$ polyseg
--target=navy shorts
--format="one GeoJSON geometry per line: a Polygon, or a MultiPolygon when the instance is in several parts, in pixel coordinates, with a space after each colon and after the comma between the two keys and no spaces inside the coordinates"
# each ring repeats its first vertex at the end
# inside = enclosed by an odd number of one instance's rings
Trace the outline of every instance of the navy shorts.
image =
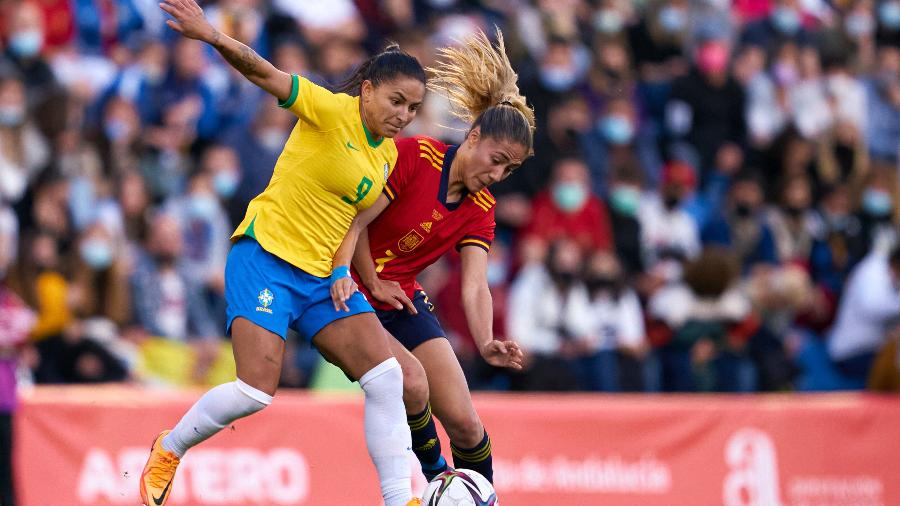
{"type": "Polygon", "coordinates": [[[414,315],[409,313],[406,309],[376,310],[376,314],[383,327],[399,341],[407,350],[411,351],[424,342],[433,339],[446,337],[444,332],[434,312],[434,306],[429,300],[424,291],[418,290],[414,295],[412,302],[418,313],[414,315]]]}
{"type": "Polygon", "coordinates": [[[241,317],[280,336],[285,339],[288,327],[295,330],[305,339],[310,340],[323,328],[333,321],[352,315],[374,311],[362,293],[356,291],[346,302],[349,312],[335,310],[330,294],[331,280],[314,276],[267,252],[253,238],[245,237],[238,240],[232,247],[228,256],[225,269],[225,296],[227,304],[227,323],[226,332],[230,333],[234,318],[241,317]]]}

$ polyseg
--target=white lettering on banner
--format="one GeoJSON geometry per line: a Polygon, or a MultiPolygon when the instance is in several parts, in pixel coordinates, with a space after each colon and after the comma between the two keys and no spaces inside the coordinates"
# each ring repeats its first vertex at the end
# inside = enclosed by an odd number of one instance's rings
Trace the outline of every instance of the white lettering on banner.
{"type": "MultiPolygon", "coordinates": [[[[248,448],[221,449],[217,448],[194,448],[183,461],[176,476],[171,498],[173,502],[193,502],[203,504],[301,504],[309,498],[309,467],[303,455],[294,449],[281,447],[265,452],[248,448]]],[[[147,455],[147,448],[121,448],[115,456],[105,449],[89,448],[85,454],[78,479],[78,501],[86,505],[102,502],[117,504],[133,504],[139,487],[138,480],[147,455]]]]}
{"type": "Polygon", "coordinates": [[[627,461],[617,455],[603,457],[590,457],[578,460],[562,456],[558,456],[551,459],[529,456],[516,461],[495,458],[495,486],[498,492],[526,492],[530,491],[580,493],[604,493],[623,492],[641,494],[663,494],[671,491],[672,478],[669,466],[651,456],[645,456],[635,461],[627,461]]]}
{"type": "Polygon", "coordinates": [[[781,506],[777,463],[775,447],[769,435],[762,431],[754,428],[743,428],[734,433],[725,444],[725,461],[730,471],[725,477],[723,489],[723,502],[725,506],[781,506]]]}
{"type": "Polygon", "coordinates": [[[884,496],[884,486],[880,479],[870,476],[812,476],[796,477],[791,480],[787,492],[793,506],[882,506],[886,503],[884,496]]]}

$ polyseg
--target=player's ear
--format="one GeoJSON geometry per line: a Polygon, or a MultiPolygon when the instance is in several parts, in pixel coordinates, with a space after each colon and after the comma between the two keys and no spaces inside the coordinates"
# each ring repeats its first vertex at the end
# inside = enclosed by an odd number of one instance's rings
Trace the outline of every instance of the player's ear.
{"type": "Polygon", "coordinates": [[[362,81],[360,85],[360,99],[366,102],[371,100],[374,93],[374,84],[369,80],[367,79],[362,81]]]}
{"type": "Polygon", "coordinates": [[[470,130],[466,137],[466,139],[471,146],[476,147],[481,138],[480,126],[476,126],[470,130]]]}

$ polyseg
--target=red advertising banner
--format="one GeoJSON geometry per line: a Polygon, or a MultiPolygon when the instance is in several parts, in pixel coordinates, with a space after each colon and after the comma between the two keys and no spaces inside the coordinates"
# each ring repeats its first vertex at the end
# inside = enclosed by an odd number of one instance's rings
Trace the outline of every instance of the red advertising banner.
{"type": "MultiPolygon", "coordinates": [[[[590,505],[867,506],[900,504],[900,398],[849,394],[757,396],[638,396],[481,394],[474,400],[493,441],[496,490],[504,506],[590,505]]],[[[235,424],[189,452],[178,471],[170,505],[380,505],[376,475],[366,453],[362,430],[362,397],[281,392],[269,408],[235,424]]],[[[17,481],[21,505],[139,505],[137,480],[153,437],[163,428],[171,427],[201,392],[170,393],[126,388],[39,388],[25,400],[15,420],[17,481]]],[[[416,472],[415,489],[421,492],[425,480],[416,472]]]]}

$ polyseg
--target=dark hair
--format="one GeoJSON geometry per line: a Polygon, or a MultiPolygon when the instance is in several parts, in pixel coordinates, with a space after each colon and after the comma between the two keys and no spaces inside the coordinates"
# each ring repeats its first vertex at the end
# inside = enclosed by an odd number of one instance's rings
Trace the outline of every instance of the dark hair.
{"type": "Polygon", "coordinates": [[[424,84],[427,84],[427,77],[424,69],[416,58],[401,50],[397,44],[391,44],[381,52],[371,57],[358,66],[350,77],[336,86],[334,91],[358,96],[362,82],[368,80],[375,86],[395,79],[400,76],[406,76],[418,80],[424,84]]]}
{"type": "Polygon", "coordinates": [[[501,140],[507,140],[526,147],[526,153],[533,153],[533,128],[526,118],[519,109],[507,102],[497,105],[489,108],[480,114],[473,123],[470,130],[480,126],[481,136],[501,140]]]}

